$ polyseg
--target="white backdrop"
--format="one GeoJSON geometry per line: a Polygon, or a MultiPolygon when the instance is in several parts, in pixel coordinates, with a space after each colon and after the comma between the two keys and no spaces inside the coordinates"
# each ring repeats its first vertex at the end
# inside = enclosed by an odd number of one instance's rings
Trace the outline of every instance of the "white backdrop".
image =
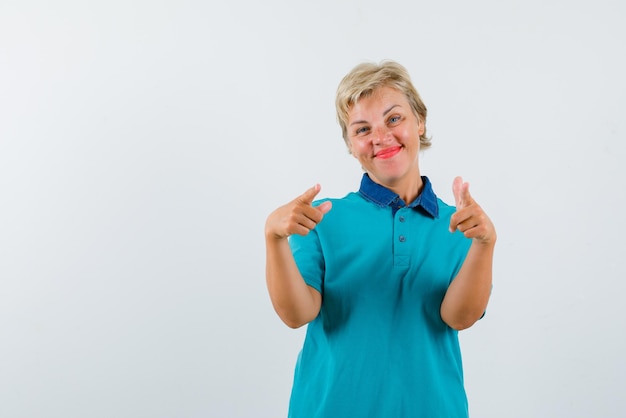
{"type": "Polygon", "coordinates": [[[623,417],[626,412],[626,349],[623,299],[626,275],[624,234],[626,109],[626,7],[622,1],[529,1],[417,2],[245,0],[228,2],[115,0],[104,2],[3,0],[0,4],[0,417],[152,417],[285,417],[295,360],[305,332],[284,327],[273,311],[265,288],[263,226],[268,213],[319,181],[321,196],[339,197],[359,187],[361,168],[346,152],[334,114],[334,92],[341,77],[360,61],[392,58],[407,66],[429,110],[428,127],[434,146],[422,154],[422,168],[443,200],[452,201],[452,177],[462,175],[499,230],[494,289],[487,317],[461,335],[471,415],[486,418],[623,417]]]}

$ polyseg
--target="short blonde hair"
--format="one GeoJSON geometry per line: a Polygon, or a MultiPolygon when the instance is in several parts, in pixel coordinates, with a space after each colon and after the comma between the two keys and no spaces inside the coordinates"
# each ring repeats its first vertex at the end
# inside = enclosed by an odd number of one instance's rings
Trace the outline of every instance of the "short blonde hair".
{"type": "Polygon", "coordinates": [[[427,109],[412,83],[406,68],[396,62],[389,60],[383,60],[379,64],[367,62],[362,63],[353,68],[341,81],[337,89],[336,102],[337,119],[341,127],[344,140],[349,149],[349,141],[347,129],[348,115],[351,107],[363,97],[369,97],[377,88],[388,87],[396,89],[405,95],[415,115],[424,125],[424,131],[420,138],[421,149],[425,149],[431,146],[431,140],[426,135],[426,124],[427,109]]]}

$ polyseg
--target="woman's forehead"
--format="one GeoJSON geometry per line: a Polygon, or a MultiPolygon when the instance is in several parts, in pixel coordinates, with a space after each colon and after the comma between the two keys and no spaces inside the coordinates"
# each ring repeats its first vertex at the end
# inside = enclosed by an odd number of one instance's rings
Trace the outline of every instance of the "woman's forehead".
{"type": "Polygon", "coordinates": [[[403,92],[391,87],[383,86],[384,87],[379,87],[366,94],[360,96],[359,99],[348,108],[348,114],[350,115],[365,109],[366,108],[389,105],[393,104],[400,105],[409,105],[409,102],[403,92]]]}

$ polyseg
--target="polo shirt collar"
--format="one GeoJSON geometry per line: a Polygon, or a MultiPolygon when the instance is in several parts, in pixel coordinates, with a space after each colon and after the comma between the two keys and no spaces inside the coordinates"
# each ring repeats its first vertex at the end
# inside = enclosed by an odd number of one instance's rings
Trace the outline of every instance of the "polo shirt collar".
{"type": "Polygon", "coordinates": [[[367,173],[364,173],[361,182],[359,193],[366,199],[382,207],[390,206],[394,213],[399,209],[403,207],[416,208],[420,208],[433,218],[438,218],[438,210],[437,197],[434,193],[432,186],[429,180],[426,176],[421,176],[423,183],[423,188],[421,193],[417,196],[415,200],[408,205],[395,193],[383,186],[371,180],[367,173]]]}

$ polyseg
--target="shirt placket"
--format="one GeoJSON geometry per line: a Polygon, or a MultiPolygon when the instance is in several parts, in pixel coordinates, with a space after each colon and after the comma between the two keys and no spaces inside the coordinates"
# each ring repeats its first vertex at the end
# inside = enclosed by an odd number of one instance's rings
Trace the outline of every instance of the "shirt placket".
{"type": "Polygon", "coordinates": [[[394,268],[407,269],[410,263],[409,252],[410,238],[407,222],[407,214],[410,209],[404,208],[399,208],[395,214],[394,219],[393,239],[394,243],[394,268]]]}

